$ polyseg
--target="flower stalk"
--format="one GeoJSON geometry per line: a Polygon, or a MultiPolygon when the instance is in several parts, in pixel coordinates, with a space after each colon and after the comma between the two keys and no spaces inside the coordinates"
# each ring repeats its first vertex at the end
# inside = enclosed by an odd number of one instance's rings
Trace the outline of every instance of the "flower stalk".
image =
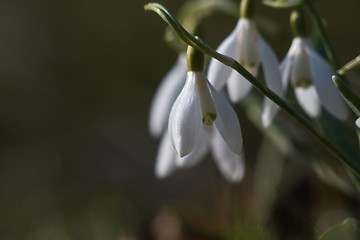
{"type": "Polygon", "coordinates": [[[314,7],[312,2],[309,0],[303,0],[310,13],[313,20],[314,24],[318,30],[323,41],[326,53],[330,61],[336,69],[340,69],[341,65],[336,55],[333,47],[331,43],[324,25],[322,20],[321,18],[314,7]]]}
{"type": "Polygon", "coordinates": [[[184,42],[193,47],[214,58],[237,71],[238,73],[243,75],[256,89],[269,98],[287,112],[295,119],[310,133],[329,149],[341,161],[358,176],[360,176],[360,164],[357,160],[359,156],[350,156],[346,153],[342,152],[335,144],[328,139],[317,132],[311,121],[295,109],[289,104],[273,92],[251,74],[234,59],[223,55],[215,51],[207,45],[200,39],[195,37],[184,29],[178,22],[174,16],[164,7],[160,4],[156,3],[150,3],[144,6],[145,10],[153,11],[159,15],[179,36],[184,42]]]}

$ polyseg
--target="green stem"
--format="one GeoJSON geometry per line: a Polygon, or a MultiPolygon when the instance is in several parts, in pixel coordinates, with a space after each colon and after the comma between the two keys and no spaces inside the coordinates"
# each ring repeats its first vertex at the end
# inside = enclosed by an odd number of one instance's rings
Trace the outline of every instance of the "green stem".
{"type": "Polygon", "coordinates": [[[324,25],[322,21],[322,20],[314,7],[312,2],[309,0],[303,0],[305,4],[310,12],[315,25],[319,32],[323,42],[327,56],[335,68],[338,69],[342,66],[339,61],[336,55],[333,47],[331,43],[324,25]]]}
{"type": "Polygon", "coordinates": [[[183,41],[195,48],[216,59],[226,65],[232,68],[247,79],[255,88],[274,102],[291,115],[295,119],[309,132],[328,148],[332,152],[357,175],[360,176],[360,163],[350,157],[346,154],[342,152],[339,148],[326,138],[318,133],[308,118],[301,114],[285,101],[265,86],[262,82],[258,80],[252,75],[235,60],[219,53],[215,51],[207,45],[200,39],[195,37],[184,29],[167,9],[158,3],[150,3],[144,6],[145,10],[150,10],[156,12],[179,36],[183,41]]]}
{"type": "MultiPolygon", "coordinates": [[[[195,0],[191,1],[186,1],[181,7],[178,13],[178,19],[181,24],[186,28],[189,33],[195,33],[203,19],[207,17],[216,12],[223,13],[227,15],[232,16],[238,18],[239,14],[237,9],[239,9],[239,4],[234,2],[230,0],[195,0]]],[[[176,32],[175,34],[170,27],[165,30],[165,39],[170,46],[177,52],[182,52],[186,50],[186,44],[176,36],[176,32]]]]}
{"type": "Polygon", "coordinates": [[[338,70],[338,74],[343,75],[354,68],[359,67],[360,67],[360,55],[357,56],[357,57],[346,64],[340,69],[338,70]]]}

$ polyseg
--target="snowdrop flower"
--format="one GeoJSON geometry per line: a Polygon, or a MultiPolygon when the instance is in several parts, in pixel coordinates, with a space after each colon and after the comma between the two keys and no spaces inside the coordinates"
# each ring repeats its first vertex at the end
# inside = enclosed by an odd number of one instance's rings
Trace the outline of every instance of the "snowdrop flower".
{"type": "Polygon", "coordinates": [[[242,136],[238,119],[236,114],[232,107],[222,95],[214,89],[207,79],[203,71],[204,63],[204,58],[203,53],[189,46],[188,49],[188,71],[185,85],[175,102],[171,110],[168,123],[169,137],[171,142],[179,156],[183,157],[192,152],[204,130],[211,131],[214,124],[217,129],[224,140],[232,151],[237,154],[241,154],[242,144],[242,136]]]}
{"type": "Polygon", "coordinates": [[[292,13],[290,22],[295,35],[290,48],[285,58],[280,65],[280,69],[282,73],[282,80],[284,88],[287,88],[289,80],[294,88],[295,95],[300,105],[307,114],[312,117],[318,117],[320,114],[322,106],[331,114],[340,119],[347,119],[347,110],[345,104],[338,91],[331,79],[334,72],[330,64],[319,55],[313,48],[310,41],[306,36],[306,33],[304,19],[301,12],[296,11],[292,13]]]}
{"type": "Polygon", "coordinates": [[[360,117],[358,118],[357,119],[355,123],[358,128],[360,128],[360,117]]]}
{"type": "MultiPolygon", "coordinates": [[[[235,59],[247,70],[253,75],[257,77],[261,65],[263,72],[266,85],[279,96],[283,98],[283,90],[281,82],[281,76],[278,67],[278,60],[274,52],[263,38],[258,31],[254,21],[252,20],[253,16],[253,0],[243,0],[241,3],[241,11],[240,18],[234,30],[230,34],[219,46],[217,51],[235,59]]],[[[209,80],[214,87],[218,90],[223,88],[226,83],[231,102],[237,103],[248,94],[252,86],[250,82],[237,72],[224,65],[216,59],[212,59],[209,66],[208,75],[209,80]]],[[[270,125],[279,108],[276,104],[266,97],[264,98],[264,109],[262,115],[262,122],[265,127],[270,125]]]]}
{"type": "Polygon", "coordinates": [[[149,117],[149,126],[150,132],[153,137],[159,138],[163,133],[167,126],[170,111],[173,104],[180,92],[185,83],[187,70],[186,53],[180,53],[174,66],[166,75],[161,82],[159,87],[156,92],[153,100],[151,105],[149,117]]]}
{"type": "Polygon", "coordinates": [[[172,145],[169,136],[168,131],[164,131],[167,125],[167,121],[169,118],[171,107],[176,99],[185,83],[187,70],[186,55],[180,54],[177,61],[174,66],[165,77],[162,81],[157,91],[151,106],[149,121],[149,125],[150,131],[155,138],[162,135],[156,159],[155,174],[158,178],[162,179],[168,176],[178,168],[189,168],[200,162],[210,150],[216,163],[225,179],[231,182],[238,182],[242,180],[245,170],[243,155],[238,155],[232,151],[215,128],[211,132],[203,131],[198,142],[191,153],[181,158],[172,145]]]}

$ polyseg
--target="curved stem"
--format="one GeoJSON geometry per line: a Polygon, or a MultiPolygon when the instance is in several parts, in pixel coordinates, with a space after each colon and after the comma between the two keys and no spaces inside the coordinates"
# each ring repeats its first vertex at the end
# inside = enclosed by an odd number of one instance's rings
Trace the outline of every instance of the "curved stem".
{"type": "Polygon", "coordinates": [[[327,56],[332,63],[335,68],[338,69],[342,66],[341,65],[336,55],[333,47],[331,43],[324,25],[319,15],[314,7],[312,2],[309,0],[303,0],[305,4],[310,12],[315,25],[319,32],[323,41],[327,56]]]}
{"type": "MultiPolygon", "coordinates": [[[[196,32],[202,20],[207,17],[216,12],[223,13],[227,15],[232,16],[238,18],[238,14],[239,4],[234,2],[230,0],[194,0],[192,1],[186,1],[181,7],[178,12],[177,17],[180,23],[186,28],[188,32],[192,33],[196,32]]],[[[165,39],[170,46],[178,53],[185,51],[187,46],[182,40],[178,38],[175,32],[174,33],[170,27],[165,29],[165,39]]]]}
{"type": "Polygon", "coordinates": [[[278,105],[287,112],[295,119],[309,132],[328,148],[331,151],[348,167],[357,175],[360,176],[360,163],[350,157],[345,153],[342,152],[338,147],[325,137],[319,134],[313,126],[310,120],[296,110],[289,104],[265,86],[262,82],[258,80],[252,75],[236,61],[234,59],[221,54],[215,51],[207,45],[200,39],[187,32],[178,22],[172,14],[163,6],[157,3],[150,3],[144,6],[145,10],[150,10],[156,12],[179,36],[183,41],[195,48],[216,59],[226,65],[232,68],[242,75],[259,91],[278,105]]]}
{"type": "Polygon", "coordinates": [[[339,73],[337,74],[343,75],[354,68],[359,67],[360,67],[360,55],[358,55],[358,56],[349,62],[347,63],[341,68],[337,71],[339,73]]]}

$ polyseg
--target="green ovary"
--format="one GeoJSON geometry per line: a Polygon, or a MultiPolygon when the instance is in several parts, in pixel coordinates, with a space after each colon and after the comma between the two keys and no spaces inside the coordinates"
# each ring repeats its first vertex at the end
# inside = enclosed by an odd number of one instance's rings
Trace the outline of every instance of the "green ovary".
{"type": "Polygon", "coordinates": [[[214,121],[216,120],[217,114],[215,113],[206,112],[202,119],[203,123],[205,129],[209,127],[212,127],[214,121]]]}
{"type": "Polygon", "coordinates": [[[312,80],[309,78],[303,77],[298,78],[295,82],[295,87],[301,87],[306,89],[307,88],[311,87],[313,84],[312,80]]]}

